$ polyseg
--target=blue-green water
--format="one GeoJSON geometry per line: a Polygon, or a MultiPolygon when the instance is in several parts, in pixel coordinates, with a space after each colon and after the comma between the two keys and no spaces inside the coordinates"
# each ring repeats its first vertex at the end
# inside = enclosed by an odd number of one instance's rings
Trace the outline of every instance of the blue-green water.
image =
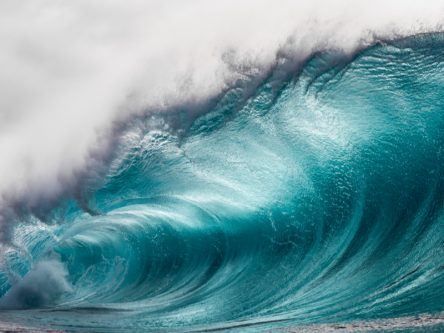
{"type": "Polygon", "coordinates": [[[34,326],[87,331],[188,330],[227,327],[241,323],[268,323],[268,328],[275,326],[376,319],[443,312],[444,303],[444,37],[438,33],[377,45],[362,51],[351,59],[332,52],[317,53],[297,70],[279,66],[257,86],[244,82],[225,92],[193,121],[186,111],[177,110],[174,116],[151,115],[130,120],[118,139],[112,159],[104,171],[89,170],[90,179],[75,198],[64,199],[43,216],[23,214],[20,218],[24,223],[15,229],[14,242],[18,247],[7,252],[0,274],[1,318],[34,326]]]}

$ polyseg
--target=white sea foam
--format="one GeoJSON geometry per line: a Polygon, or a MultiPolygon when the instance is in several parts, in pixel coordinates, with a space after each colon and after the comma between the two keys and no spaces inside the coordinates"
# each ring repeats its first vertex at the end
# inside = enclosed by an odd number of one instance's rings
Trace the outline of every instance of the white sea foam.
{"type": "Polygon", "coordinates": [[[4,308],[11,309],[20,309],[36,307],[42,307],[51,305],[64,293],[71,291],[71,287],[66,278],[68,273],[63,264],[58,259],[47,259],[37,263],[33,269],[23,278],[13,285],[9,291],[0,300],[0,309],[4,308]]]}

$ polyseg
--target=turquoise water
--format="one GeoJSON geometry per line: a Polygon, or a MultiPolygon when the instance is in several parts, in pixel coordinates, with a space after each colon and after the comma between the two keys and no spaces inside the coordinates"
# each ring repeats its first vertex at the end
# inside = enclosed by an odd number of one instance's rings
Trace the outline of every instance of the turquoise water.
{"type": "Polygon", "coordinates": [[[290,66],[278,66],[259,84],[246,81],[222,93],[194,119],[185,107],[168,116],[153,114],[129,120],[117,139],[113,156],[104,169],[90,171],[74,197],[61,200],[48,212],[33,215],[23,214],[14,235],[15,248],[7,253],[0,274],[1,318],[34,326],[87,331],[194,330],[266,323],[268,328],[275,326],[376,319],[443,312],[444,308],[444,38],[440,33],[377,44],[349,58],[334,52],[317,53],[297,70],[290,66]]]}

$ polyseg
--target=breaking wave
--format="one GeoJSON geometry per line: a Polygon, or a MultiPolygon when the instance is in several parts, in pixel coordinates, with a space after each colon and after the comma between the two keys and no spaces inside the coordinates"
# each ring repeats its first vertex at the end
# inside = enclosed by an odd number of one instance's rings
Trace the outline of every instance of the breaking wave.
{"type": "Polygon", "coordinates": [[[101,170],[88,170],[89,179],[83,183],[76,198],[60,198],[50,211],[19,214],[13,234],[13,246],[6,251],[0,267],[1,318],[43,327],[100,331],[149,329],[170,331],[176,329],[211,329],[255,325],[303,324],[386,318],[443,312],[444,308],[444,230],[444,36],[437,32],[374,45],[349,58],[334,52],[317,52],[301,66],[289,66],[283,61],[264,78],[241,81],[206,104],[203,111],[194,116],[179,107],[167,115],[152,113],[130,119],[119,133],[110,158],[101,170]]]}

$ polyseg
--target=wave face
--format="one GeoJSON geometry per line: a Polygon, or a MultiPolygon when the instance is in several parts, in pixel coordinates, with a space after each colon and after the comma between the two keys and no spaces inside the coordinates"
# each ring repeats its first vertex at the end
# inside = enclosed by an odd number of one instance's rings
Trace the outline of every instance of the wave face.
{"type": "Polygon", "coordinates": [[[3,259],[0,283],[2,318],[44,327],[98,331],[152,329],[211,329],[265,323],[270,327],[284,323],[301,324],[407,316],[425,313],[439,313],[444,310],[444,230],[444,38],[442,34],[431,34],[375,45],[346,60],[333,52],[319,53],[310,58],[298,71],[285,66],[279,67],[253,89],[246,82],[225,92],[199,118],[186,122],[187,113],[179,110],[173,120],[157,115],[134,118],[122,134],[105,177],[82,190],[81,198],[64,200],[43,217],[23,215],[14,235],[15,248],[9,250],[3,259]],[[176,129],[172,123],[190,124],[176,129]]]}

